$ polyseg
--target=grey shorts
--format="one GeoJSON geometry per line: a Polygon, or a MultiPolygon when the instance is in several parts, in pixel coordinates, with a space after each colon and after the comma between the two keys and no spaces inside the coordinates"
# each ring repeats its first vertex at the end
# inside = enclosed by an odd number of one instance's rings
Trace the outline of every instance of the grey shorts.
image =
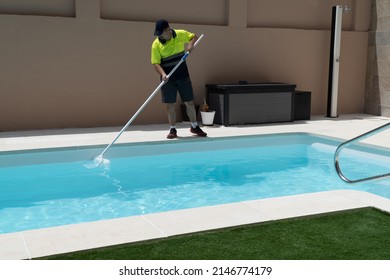
{"type": "Polygon", "coordinates": [[[177,93],[178,91],[182,102],[185,102],[192,101],[194,98],[193,90],[192,85],[190,78],[184,78],[186,79],[174,80],[168,80],[168,82],[162,86],[161,90],[162,94],[162,102],[165,103],[176,103],[177,93]]]}

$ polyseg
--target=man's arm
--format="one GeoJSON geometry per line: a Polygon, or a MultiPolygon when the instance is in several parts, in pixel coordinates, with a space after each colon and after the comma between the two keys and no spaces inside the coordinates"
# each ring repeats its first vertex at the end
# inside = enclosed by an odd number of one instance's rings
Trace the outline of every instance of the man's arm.
{"type": "Polygon", "coordinates": [[[195,42],[198,40],[198,37],[195,35],[187,45],[186,47],[186,51],[192,52],[191,51],[193,50],[195,42]]]}
{"type": "Polygon", "coordinates": [[[155,71],[161,76],[162,80],[167,81],[168,79],[167,75],[163,69],[160,65],[161,64],[153,64],[155,71]]]}

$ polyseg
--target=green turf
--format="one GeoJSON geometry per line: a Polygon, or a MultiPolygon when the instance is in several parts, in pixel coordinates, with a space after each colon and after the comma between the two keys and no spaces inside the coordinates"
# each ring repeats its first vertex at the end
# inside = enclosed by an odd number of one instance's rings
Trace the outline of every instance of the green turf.
{"type": "Polygon", "coordinates": [[[122,245],[72,253],[47,257],[42,259],[70,259],[83,260],[104,259],[121,260],[126,259],[153,260],[172,259],[195,260],[221,260],[238,259],[251,260],[255,259],[280,260],[303,260],[335,260],[346,259],[351,260],[369,259],[373,260],[384,259],[390,259],[390,214],[371,208],[355,210],[310,217],[292,219],[239,227],[186,235],[150,241],[122,245]]]}

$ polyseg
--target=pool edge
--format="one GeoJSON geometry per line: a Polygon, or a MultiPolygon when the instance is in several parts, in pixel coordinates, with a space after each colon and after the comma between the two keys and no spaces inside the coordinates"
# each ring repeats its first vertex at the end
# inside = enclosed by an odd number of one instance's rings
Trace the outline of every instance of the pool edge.
{"type": "Polygon", "coordinates": [[[0,245],[3,249],[0,253],[0,260],[13,259],[29,259],[70,252],[122,244],[167,237],[183,234],[263,222],[328,213],[367,207],[373,207],[386,212],[390,212],[390,200],[367,192],[351,190],[330,191],[248,201],[189,209],[179,210],[153,214],[69,225],[4,234],[0,234],[0,245]]]}

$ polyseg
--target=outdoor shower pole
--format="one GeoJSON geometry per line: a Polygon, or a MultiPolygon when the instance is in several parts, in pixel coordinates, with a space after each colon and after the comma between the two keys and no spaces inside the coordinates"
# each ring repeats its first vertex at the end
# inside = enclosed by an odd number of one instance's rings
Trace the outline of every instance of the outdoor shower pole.
{"type": "Polygon", "coordinates": [[[344,6],[338,5],[332,7],[332,28],[331,32],[330,55],[329,67],[328,88],[328,96],[327,113],[327,117],[331,117],[334,118],[338,117],[337,112],[338,89],[339,75],[340,53],[341,34],[342,28],[342,14],[346,7],[344,6]]]}

